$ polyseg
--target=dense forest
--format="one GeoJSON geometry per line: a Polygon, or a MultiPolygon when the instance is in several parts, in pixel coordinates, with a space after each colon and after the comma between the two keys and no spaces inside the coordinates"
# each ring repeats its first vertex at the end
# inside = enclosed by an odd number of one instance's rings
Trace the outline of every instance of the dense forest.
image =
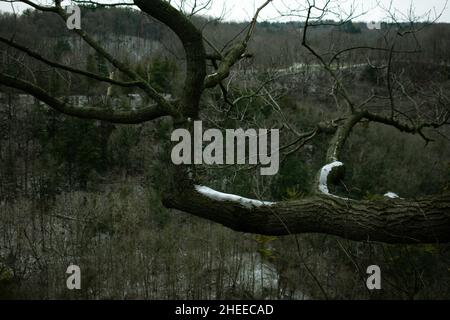
{"type": "MultiPolygon", "coordinates": [[[[163,205],[163,182],[170,170],[171,120],[166,118],[133,125],[73,117],[57,112],[31,95],[0,83],[0,298],[45,299],[450,299],[450,246],[444,243],[412,244],[387,244],[380,241],[352,241],[337,236],[318,233],[278,236],[238,232],[216,223],[163,205]],[[66,289],[66,268],[71,264],[79,265],[82,271],[82,290],[66,289]],[[368,290],[366,268],[377,264],[382,270],[383,290],[368,290]]],[[[334,83],[315,56],[301,45],[305,22],[274,23],[256,23],[254,35],[248,44],[249,57],[238,62],[230,71],[230,79],[201,98],[203,126],[219,128],[280,127],[280,145],[287,145],[297,138],[286,122],[300,130],[313,130],[316,123],[340,118],[342,101],[336,101],[334,83]]],[[[348,138],[342,158],[347,164],[345,177],[332,191],[350,198],[376,201],[390,190],[405,199],[450,192],[450,127],[440,127],[422,134],[408,135],[394,127],[362,120],[348,138]]],[[[367,93],[381,94],[392,78],[398,91],[408,91],[396,102],[399,112],[426,115],[439,112],[436,105],[448,105],[450,101],[445,95],[450,88],[450,24],[419,24],[420,31],[412,37],[397,37],[395,50],[355,50],[335,58],[333,69],[343,83],[351,86],[351,99],[363,100],[367,93]],[[388,62],[393,76],[386,79],[386,68],[378,67],[388,62]]],[[[101,45],[170,100],[182,91],[186,65],[182,43],[164,24],[135,9],[82,6],[82,25],[101,45]]],[[[261,176],[253,166],[199,166],[196,179],[224,192],[273,201],[301,200],[313,195],[315,179],[327,152],[326,137],[319,135],[297,148],[285,148],[277,176],[261,176]]],[[[2,41],[0,45],[0,71],[32,82],[51,94],[82,108],[86,104],[120,110],[133,110],[150,102],[141,90],[114,85],[53,68],[2,41]]],[[[119,81],[128,80],[111,63],[72,32],[52,13],[29,9],[17,16],[7,13],[0,14],[0,37],[22,44],[57,63],[70,65],[119,81]]],[[[319,52],[338,51],[354,46],[379,47],[391,36],[367,28],[364,22],[326,22],[310,30],[311,45],[319,52]]],[[[197,15],[191,20],[220,51],[231,49],[231,40],[248,24],[219,21],[197,15]]],[[[410,26],[391,24],[391,34],[397,34],[410,26]]],[[[383,103],[375,104],[371,108],[391,110],[383,103]]]]}

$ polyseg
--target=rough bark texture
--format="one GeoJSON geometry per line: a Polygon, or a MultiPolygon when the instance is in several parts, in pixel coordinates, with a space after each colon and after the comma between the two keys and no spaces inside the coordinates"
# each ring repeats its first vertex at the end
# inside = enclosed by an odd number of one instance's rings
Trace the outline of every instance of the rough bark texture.
{"type": "Polygon", "coordinates": [[[271,206],[264,206],[248,208],[234,202],[218,201],[206,197],[192,189],[184,191],[182,196],[169,196],[164,201],[165,206],[183,211],[218,223],[237,231],[270,235],[283,235],[303,233],[321,233],[339,236],[347,239],[359,241],[376,241],[388,243],[427,243],[450,242],[450,194],[412,199],[385,199],[366,201],[346,200],[330,196],[316,196],[297,201],[279,202],[271,206]]]}

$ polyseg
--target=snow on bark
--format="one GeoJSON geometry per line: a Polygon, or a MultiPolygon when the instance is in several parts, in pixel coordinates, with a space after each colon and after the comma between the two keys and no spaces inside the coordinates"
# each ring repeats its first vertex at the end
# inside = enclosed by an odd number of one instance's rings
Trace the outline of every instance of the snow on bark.
{"type": "Polygon", "coordinates": [[[232,194],[222,193],[205,186],[195,185],[196,191],[205,196],[211,199],[219,201],[228,201],[237,203],[243,206],[248,208],[264,206],[270,206],[276,203],[274,202],[262,201],[254,199],[251,199],[232,194]]]}
{"type": "Polygon", "coordinates": [[[329,173],[336,167],[343,166],[343,162],[335,161],[322,167],[320,174],[319,181],[319,190],[323,193],[327,195],[331,195],[329,191],[327,182],[329,173]]]}
{"type": "Polygon", "coordinates": [[[336,167],[343,166],[343,163],[339,161],[335,161],[322,167],[319,178],[319,191],[328,196],[331,196],[335,198],[351,201],[352,199],[337,196],[330,193],[328,187],[328,176],[332,170],[336,167]]]}

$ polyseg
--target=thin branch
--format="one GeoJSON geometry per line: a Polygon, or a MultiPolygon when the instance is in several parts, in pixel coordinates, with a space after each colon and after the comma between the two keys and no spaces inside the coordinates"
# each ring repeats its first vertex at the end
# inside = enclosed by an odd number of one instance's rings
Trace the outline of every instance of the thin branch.
{"type": "Polygon", "coordinates": [[[229,76],[231,67],[236,64],[236,62],[245,57],[245,53],[249,41],[254,32],[257,20],[260,13],[272,0],[266,0],[256,11],[248,30],[243,40],[232,47],[224,56],[216,72],[210,75],[205,78],[204,87],[207,88],[212,88],[216,86],[223,80],[229,76]]]}
{"type": "Polygon", "coordinates": [[[52,61],[42,56],[38,53],[13,41],[0,36],[0,41],[12,47],[25,53],[29,56],[46,64],[52,67],[64,70],[73,73],[78,74],[97,80],[119,86],[126,87],[135,87],[143,85],[140,81],[129,82],[125,82],[119,81],[112,79],[90,72],[82,70],[52,61]]]}

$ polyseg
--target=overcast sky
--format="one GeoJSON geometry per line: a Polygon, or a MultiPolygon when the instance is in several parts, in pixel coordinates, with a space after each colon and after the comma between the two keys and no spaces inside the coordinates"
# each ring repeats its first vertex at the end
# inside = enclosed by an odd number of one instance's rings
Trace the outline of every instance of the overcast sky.
{"type": "MultiPolygon", "coordinates": [[[[432,20],[443,11],[442,16],[439,21],[444,22],[450,22],[450,4],[446,4],[447,0],[340,0],[335,2],[331,5],[334,11],[344,12],[350,12],[352,6],[357,16],[354,20],[359,21],[389,21],[386,11],[391,5],[391,12],[394,12],[398,20],[405,20],[411,6],[414,8],[414,17],[423,17],[429,12],[432,20]]],[[[250,20],[257,7],[259,7],[265,0],[212,0],[212,4],[202,13],[215,17],[222,16],[227,20],[237,21],[250,20]]],[[[260,16],[260,21],[267,20],[272,21],[295,20],[301,20],[301,18],[293,16],[292,17],[280,16],[297,9],[300,16],[306,2],[305,0],[273,0],[273,3],[264,9],[260,16]]],[[[0,2],[0,10],[12,12],[11,4],[0,2]]],[[[17,11],[23,10],[29,6],[22,4],[13,4],[17,11]]],[[[107,0],[97,0],[100,2],[115,2],[107,0]]],[[[62,4],[69,4],[71,1],[65,0],[62,4]]],[[[40,0],[39,3],[46,3],[46,0],[40,0]]],[[[130,0],[120,0],[120,2],[128,1],[133,2],[130,0]]],[[[172,2],[178,2],[182,0],[172,0],[172,2]]],[[[206,1],[208,0],[199,0],[196,2],[206,1]]],[[[322,0],[316,0],[319,4],[322,0]]],[[[330,18],[337,18],[330,16],[330,18]]]]}

